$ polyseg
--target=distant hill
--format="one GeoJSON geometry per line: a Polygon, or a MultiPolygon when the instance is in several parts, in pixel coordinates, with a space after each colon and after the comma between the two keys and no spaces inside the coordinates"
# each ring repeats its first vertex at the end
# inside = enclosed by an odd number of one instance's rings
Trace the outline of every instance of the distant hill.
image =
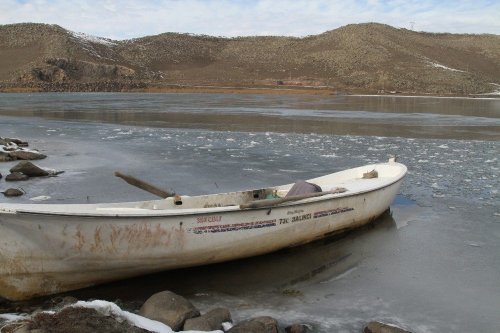
{"type": "Polygon", "coordinates": [[[375,23],[349,25],[317,35],[302,38],[284,37],[249,37],[227,38],[197,35],[169,33],[122,41],[113,40],[71,32],[57,25],[27,24],[0,25],[0,90],[19,89],[50,91],[113,91],[170,87],[172,85],[238,87],[269,87],[278,89],[289,87],[326,87],[332,91],[353,92],[398,92],[414,94],[448,94],[463,95],[485,93],[500,89],[500,35],[441,34],[417,32],[375,23]]]}

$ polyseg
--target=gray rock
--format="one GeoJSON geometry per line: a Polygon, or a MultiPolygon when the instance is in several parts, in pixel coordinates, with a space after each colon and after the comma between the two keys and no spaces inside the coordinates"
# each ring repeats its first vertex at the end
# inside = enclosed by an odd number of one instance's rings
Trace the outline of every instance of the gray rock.
{"type": "Polygon", "coordinates": [[[28,142],[22,140],[17,138],[5,138],[3,139],[10,143],[13,143],[20,147],[28,147],[28,142]]]}
{"type": "Polygon", "coordinates": [[[22,173],[18,172],[13,172],[15,173],[11,173],[5,177],[5,180],[8,181],[21,181],[28,180],[29,178],[28,176],[22,173]]]}
{"type": "Polygon", "coordinates": [[[21,160],[32,160],[43,159],[47,156],[43,154],[36,151],[30,150],[17,150],[9,152],[9,156],[21,160]]]}
{"type": "Polygon", "coordinates": [[[260,322],[264,324],[266,329],[265,332],[268,333],[278,333],[279,331],[278,324],[277,320],[269,316],[261,316],[263,317],[259,317],[252,319],[255,321],[256,321],[260,322]]]}
{"type": "Polygon", "coordinates": [[[22,141],[21,139],[15,138],[1,138],[0,136],[0,145],[16,145],[21,147],[27,147],[28,146],[28,142],[22,141]]]}
{"type": "Polygon", "coordinates": [[[227,333],[278,333],[279,331],[277,320],[273,318],[268,316],[261,316],[263,317],[258,317],[243,321],[237,324],[227,331],[227,333]]]}
{"type": "Polygon", "coordinates": [[[238,323],[234,326],[225,333],[262,333],[267,332],[264,324],[260,322],[249,320],[238,323]]]}
{"type": "Polygon", "coordinates": [[[15,159],[16,158],[11,157],[8,152],[1,150],[0,151],[0,162],[2,162],[11,161],[15,159]]]}
{"type": "Polygon", "coordinates": [[[15,197],[20,196],[24,194],[21,190],[12,188],[10,188],[3,192],[2,193],[7,197],[15,197]]]}
{"type": "Polygon", "coordinates": [[[300,324],[293,324],[285,328],[285,332],[288,333],[305,333],[310,331],[308,327],[306,325],[300,324]]]}
{"type": "Polygon", "coordinates": [[[410,333],[412,332],[408,331],[396,326],[374,321],[372,321],[364,328],[363,333],[410,333]]]}
{"type": "Polygon", "coordinates": [[[21,161],[13,167],[10,170],[11,173],[18,172],[22,173],[30,177],[37,177],[48,176],[49,172],[33,164],[32,162],[28,161],[21,161]]]}
{"type": "Polygon", "coordinates": [[[187,299],[172,292],[168,291],[164,291],[155,294],[146,301],[140,309],[139,314],[150,319],[159,321],[171,327],[175,331],[180,330],[183,326],[185,321],[191,318],[198,317],[200,314],[199,310],[194,307],[187,299]]]}
{"type": "Polygon", "coordinates": [[[19,148],[17,145],[13,144],[7,144],[9,145],[5,145],[2,147],[3,151],[10,152],[20,149],[19,148]]]}
{"type": "Polygon", "coordinates": [[[62,309],[67,306],[70,305],[74,304],[78,302],[78,299],[74,297],[70,296],[64,296],[66,297],[59,296],[57,296],[53,298],[49,301],[53,304],[55,304],[57,309],[62,309]]]}
{"type": "Polygon", "coordinates": [[[217,308],[209,311],[203,315],[199,317],[189,319],[188,318],[184,324],[183,330],[187,331],[190,330],[201,331],[205,331],[222,330],[222,323],[227,322],[232,322],[231,315],[229,310],[225,308],[217,308]]]}

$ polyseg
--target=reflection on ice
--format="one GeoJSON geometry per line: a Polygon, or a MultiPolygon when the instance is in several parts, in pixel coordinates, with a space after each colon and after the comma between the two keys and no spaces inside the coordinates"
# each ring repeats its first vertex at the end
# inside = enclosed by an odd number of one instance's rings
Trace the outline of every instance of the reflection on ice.
{"type": "Polygon", "coordinates": [[[193,128],[201,128],[217,130],[290,132],[303,133],[332,133],[338,135],[354,134],[358,135],[421,137],[475,139],[498,139],[499,124],[497,99],[447,99],[414,97],[398,98],[394,96],[245,96],[246,101],[239,95],[171,94],[40,94],[29,96],[21,94],[4,94],[8,97],[0,100],[0,115],[13,116],[44,117],[50,119],[89,121],[160,127],[193,128]]]}

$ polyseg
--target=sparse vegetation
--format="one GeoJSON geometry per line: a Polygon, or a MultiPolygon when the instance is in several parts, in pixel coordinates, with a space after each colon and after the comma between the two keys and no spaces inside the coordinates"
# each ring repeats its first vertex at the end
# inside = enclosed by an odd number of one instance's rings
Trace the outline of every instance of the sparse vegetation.
{"type": "Polygon", "coordinates": [[[500,84],[500,35],[431,34],[411,31],[374,23],[345,26],[319,35],[302,38],[286,37],[249,37],[225,38],[200,35],[169,33],[122,41],[114,41],[71,32],[55,25],[33,24],[0,25],[0,90],[7,91],[27,89],[46,91],[114,91],[149,88],[162,89],[171,85],[253,87],[326,87],[331,90],[353,92],[399,92],[413,94],[446,94],[465,95],[491,92],[495,88],[491,83],[500,84]]]}

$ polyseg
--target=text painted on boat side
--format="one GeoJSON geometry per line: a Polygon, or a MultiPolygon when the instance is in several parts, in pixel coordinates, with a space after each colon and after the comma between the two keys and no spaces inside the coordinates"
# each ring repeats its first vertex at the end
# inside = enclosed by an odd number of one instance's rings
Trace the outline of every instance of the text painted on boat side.
{"type": "Polygon", "coordinates": [[[333,209],[320,211],[312,213],[306,213],[302,210],[287,211],[287,217],[257,221],[245,222],[229,224],[215,224],[221,222],[223,219],[222,215],[218,215],[200,216],[195,219],[198,224],[207,224],[189,229],[189,231],[196,234],[213,233],[235,231],[273,227],[280,225],[310,220],[334,215],[355,210],[351,207],[341,207],[333,209]]]}

